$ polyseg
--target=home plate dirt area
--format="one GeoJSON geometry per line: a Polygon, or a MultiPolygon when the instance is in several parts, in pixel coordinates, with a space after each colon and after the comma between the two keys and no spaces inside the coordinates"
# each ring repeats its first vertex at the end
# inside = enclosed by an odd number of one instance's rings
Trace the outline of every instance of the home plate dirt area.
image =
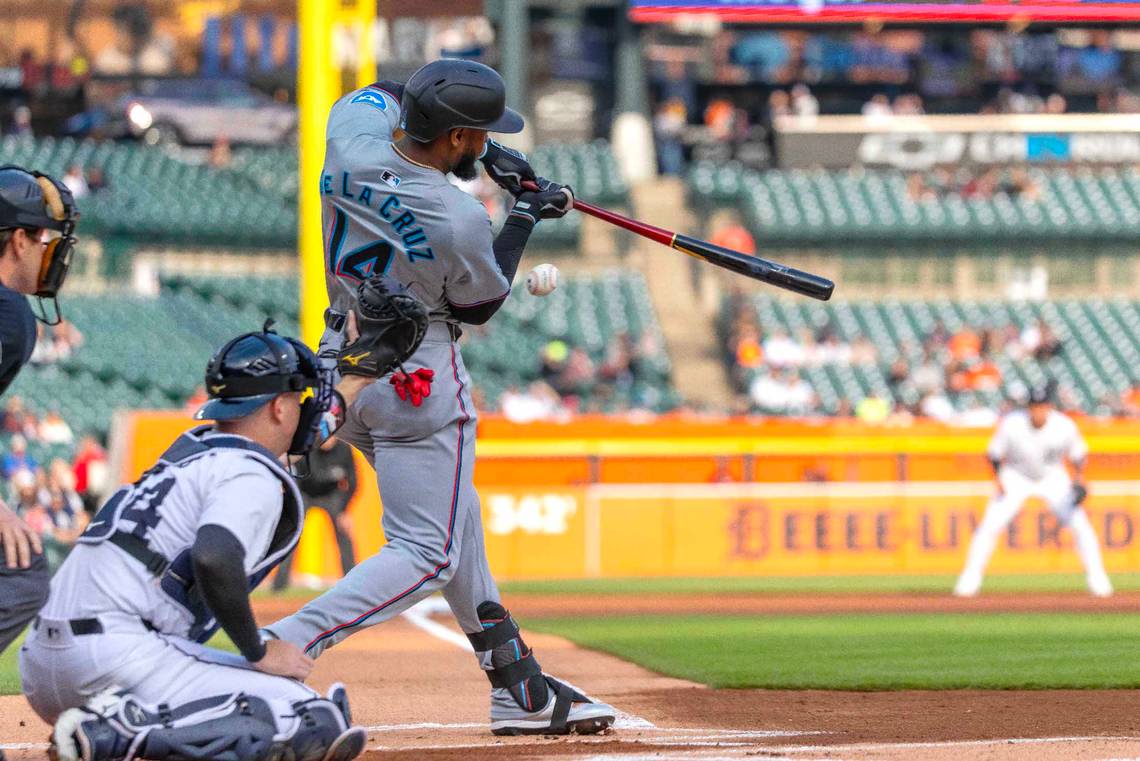
{"type": "MultiPolygon", "coordinates": [[[[616,727],[604,736],[497,738],[487,730],[488,686],[461,634],[438,602],[429,601],[404,616],[354,635],[320,658],[310,685],[322,690],[338,679],[348,684],[356,721],[369,728],[368,759],[612,759],[667,761],[671,759],[962,759],[1113,759],[1140,757],[1140,692],[1122,690],[1009,691],[907,691],[874,693],[813,691],[717,690],[655,674],[608,655],[583,650],[560,638],[532,633],[527,636],[547,671],[614,705],[621,712],[616,727]]],[[[0,698],[0,729],[9,760],[45,758],[47,730],[19,696],[0,698]]],[[[258,616],[263,621],[275,619],[300,603],[291,601],[258,600],[258,616]]],[[[521,619],[527,606],[543,607],[534,599],[517,601],[521,619]]]]}

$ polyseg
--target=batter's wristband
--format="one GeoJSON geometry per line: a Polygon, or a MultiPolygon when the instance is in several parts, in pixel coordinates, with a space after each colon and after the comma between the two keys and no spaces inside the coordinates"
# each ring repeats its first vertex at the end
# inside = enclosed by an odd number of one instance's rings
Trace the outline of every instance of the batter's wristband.
{"type": "Polygon", "coordinates": [[[508,616],[502,621],[489,628],[480,632],[466,634],[475,652],[486,652],[505,644],[519,636],[519,629],[512,617],[508,616]]]}

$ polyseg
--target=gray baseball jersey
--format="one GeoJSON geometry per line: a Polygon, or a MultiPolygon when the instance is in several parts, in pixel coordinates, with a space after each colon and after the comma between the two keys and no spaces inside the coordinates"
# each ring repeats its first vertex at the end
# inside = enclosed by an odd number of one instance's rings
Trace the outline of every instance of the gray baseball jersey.
{"type": "MultiPolygon", "coordinates": [[[[391,140],[399,120],[399,102],[389,93],[372,85],[345,95],[331,109],[326,132],[326,156],[321,178],[322,218],[324,233],[326,283],[331,308],[344,314],[354,304],[356,284],[373,273],[385,273],[405,284],[429,309],[432,321],[454,321],[448,305],[471,306],[502,298],[511,289],[493,257],[491,221],[483,204],[449,183],[443,172],[403,157],[391,140]]],[[[322,347],[340,338],[330,330],[322,341],[322,347]]]]}
{"type": "MultiPolygon", "coordinates": [[[[500,599],[485,557],[479,498],[473,485],[475,417],[468,378],[458,346],[449,334],[450,306],[472,306],[506,296],[510,287],[494,259],[490,219],[483,205],[449,183],[442,171],[412,161],[398,151],[391,139],[400,119],[397,99],[375,86],[347,94],[332,107],[328,123],[326,158],[321,180],[328,294],[332,309],[345,313],[352,305],[356,284],[373,272],[383,272],[402,282],[429,307],[432,322],[422,345],[404,366],[434,370],[432,392],[419,408],[400,398],[384,378],[364,389],[347,411],[346,422],[336,435],[359,449],[377,470],[387,544],[375,555],[356,566],[335,587],[294,614],[267,627],[274,636],[296,643],[314,657],[360,628],[382,622],[436,591],[442,591],[465,632],[482,631],[476,608],[483,602],[500,599]]],[[[329,328],[322,340],[322,350],[340,346],[341,336],[329,328]]]]}

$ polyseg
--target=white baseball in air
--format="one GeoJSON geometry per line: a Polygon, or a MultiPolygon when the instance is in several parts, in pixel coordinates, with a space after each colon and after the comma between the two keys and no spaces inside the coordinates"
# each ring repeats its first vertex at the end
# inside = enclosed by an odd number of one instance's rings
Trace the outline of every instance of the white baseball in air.
{"type": "Polygon", "coordinates": [[[557,289],[559,272],[553,264],[543,263],[533,268],[528,274],[526,280],[526,286],[529,293],[536,296],[545,296],[557,289]]]}

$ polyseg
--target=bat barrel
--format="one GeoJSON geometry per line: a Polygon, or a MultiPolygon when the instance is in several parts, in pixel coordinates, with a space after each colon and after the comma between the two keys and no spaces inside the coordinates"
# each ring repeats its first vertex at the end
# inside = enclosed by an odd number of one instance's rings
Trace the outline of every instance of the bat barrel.
{"type": "Polygon", "coordinates": [[[744,276],[822,301],[829,300],[834,290],[834,282],[826,278],[758,257],[751,256],[688,236],[677,235],[672,244],[673,248],[744,276]]]}

